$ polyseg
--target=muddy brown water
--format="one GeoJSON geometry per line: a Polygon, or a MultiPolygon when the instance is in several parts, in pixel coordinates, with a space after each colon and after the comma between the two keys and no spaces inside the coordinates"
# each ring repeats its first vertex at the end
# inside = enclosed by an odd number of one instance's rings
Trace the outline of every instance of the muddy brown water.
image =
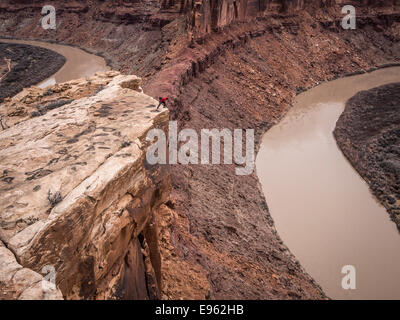
{"type": "Polygon", "coordinates": [[[86,52],[78,48],[65,45],[55,44],[45,42],[37,41],[9,40],[2,40],[2,42],[24,44],[46,48],[56,52],[62,55],[66,58],[66,62],[62,68],[58,70],[55,74],[38,84],[39,87],[44,88],[56,84],[76,79],[88,77],[94,75],[95,73],[109,70],[105,61],[103,58],[86,52]]]}
{"type": "Polygon", "coordinates": [[[389,83],[400,81],[400,67],[377,70],[372,73],[337,80],[323,84],[299,95],[293,107],[279,124],[271,128],[264,136],[256,161],[257,173],[278,233],[284,242],[306,270],[321,286],[329,297],[336,299],[400,299],[400,234],[385,209],[376,200],[365,181],[360,177],[340,151],[332,134],[337,120],[344,109],[345,102],[358,92],[389,83]],[[344,276],[341,272],[344,265],[353,265],[356,271],[356,290],[343,290],[341,283],[344,276]]]}

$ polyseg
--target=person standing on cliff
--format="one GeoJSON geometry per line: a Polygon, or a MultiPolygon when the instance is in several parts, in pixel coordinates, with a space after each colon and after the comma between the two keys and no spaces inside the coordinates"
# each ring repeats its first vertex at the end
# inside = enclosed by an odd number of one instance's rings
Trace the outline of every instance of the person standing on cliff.
{"type": "Polygon", "coordinates": [[[157,111],[162,104],[164,108],[168,107],[166,105],[166,100],[168,100],[168,97],[163,97],[165,98],[159,97],[159,103],[156,109],[157,111]]]}

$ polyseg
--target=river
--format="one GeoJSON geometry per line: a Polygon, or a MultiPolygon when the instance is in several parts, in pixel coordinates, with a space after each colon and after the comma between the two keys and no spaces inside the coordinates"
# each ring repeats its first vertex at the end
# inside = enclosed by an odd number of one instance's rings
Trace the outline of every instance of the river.
{"type": "Polygon", "coordinates": [[[332,133],[338,118],[344,109],[345,102],[357,92],[400,80],[400,67],[379,70],[371,73],[340,79],[323,84],[297,96],[294,106],[279,124],[273,127],[264,135],[256,161],[257,173],[278,233],[284,242],[306,270],[321,286],[329,297],[336,299],[400,299],[400,234],[383,206],[378,203],[366,183],[351,166],[338,147],[332,133]],[[341,272],[344,265],[353,265],[356,271],[356,290],[343,290],[341,283],[344,276],[341,272]]]}

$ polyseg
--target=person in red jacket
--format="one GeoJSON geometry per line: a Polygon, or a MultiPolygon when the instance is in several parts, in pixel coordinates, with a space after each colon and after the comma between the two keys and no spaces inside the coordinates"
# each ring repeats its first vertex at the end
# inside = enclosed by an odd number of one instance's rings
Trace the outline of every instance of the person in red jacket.
{"type": "Polygon", "coordinates": [[[168,107],[166,105],[166,100],[168,100],[168,97],[163,97],[165,98],[159,97],[159,104],[156,109],[157,111],[158,109],[162,104],[164,108],[168,107]]]}

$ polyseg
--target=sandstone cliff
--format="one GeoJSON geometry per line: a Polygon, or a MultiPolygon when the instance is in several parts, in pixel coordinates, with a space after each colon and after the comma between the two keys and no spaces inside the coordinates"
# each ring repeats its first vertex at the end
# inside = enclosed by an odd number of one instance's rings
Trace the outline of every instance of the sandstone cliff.
{"type": "MultiPolygon", "coordinates": [[[[140,79],[134,76],[123,76],[116,72],[107,72],[93,77],[60,84],[45,90],[34,87],[27,89],[0,105],[0,112],[8,129],[0,131],[0,212],[0,239],[7,248],[1,247],[2,256],[8,258],[0,266],[0,298],[25,298],[28,290],[33,290],[33,285],[41,286],[40,275],[44,266],[55,268],[57,285],[66,299],[110,299],[115,298],[138,299],[158,298],[160,294],[160,256],[156,246],[157,232],[154,217],[161,204],[167,201],[169,194],[168,175],[164,168],[147,166],[144,160],[147,143],[144,139],[148,130],[165,125],[168,118],[168,112],[155,112],[155,100],[140,92],[140,79]]],[[[39,298],[42,292],[38,289],[28,297],[39,298]]]]}
{"type": "Polygon", "coordinates": [[[347,102],[345,110],[338,120],[334,133],[336,140],[345,155],[360,174],[368,183],[372,191],[384,206],[400,231],[400,111],[400,83],[393,83],[369,90],[360,92],[347,102]]]}
{"type": "Polygon", "coordinates": [[[43,48],[39,48],[30,46],[16,44],[12,45],[0,43],[0,103],[5,98],[16,94],[24,88],[38,83],[47,78],[48,76],[53,74],[65,64],[65,58],[53,51],[47,50],[43,48]],[[12,69],[8,72],[8,63],[12,69]],[[47,62],[52,61],[52,63],[47,62]]]}

